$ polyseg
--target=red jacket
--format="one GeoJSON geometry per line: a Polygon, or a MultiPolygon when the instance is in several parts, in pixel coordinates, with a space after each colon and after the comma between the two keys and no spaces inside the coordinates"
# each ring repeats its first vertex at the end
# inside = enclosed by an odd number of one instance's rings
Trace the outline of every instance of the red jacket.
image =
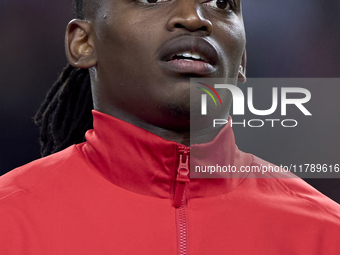
{"type": "MultiPolygon", "coordinates": [[[[186,175],[188,148],[174,142],[165,140],[151,133],[115,118],[94,111],[94,129],[86,133],[87,142],[70,147],[63,151],[16,169],[0,178],[0,254],[51,255],[139,254],[150,255],[190,254],[195,255],[239,254],[340,255],[340,206],[320,193],[300,179],[294,178],[279,179],[263,178],[189,179],[186,175]],[[181,174],[176,174],[180,164],[181,174]]],[[[213,141],[206,144],[192,146],[191,151],[210,153],[222,164],[253,166],[267,163],[252,155],[239,151],[235,144],[232,129],[227,125],[213,141]]]]}

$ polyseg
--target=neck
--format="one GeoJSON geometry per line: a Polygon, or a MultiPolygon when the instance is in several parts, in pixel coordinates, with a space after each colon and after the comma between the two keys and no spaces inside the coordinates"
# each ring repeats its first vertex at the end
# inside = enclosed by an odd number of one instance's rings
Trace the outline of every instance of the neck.
{"type": "Polygon", "coordinates": [[[152,133],[167,140],[176,142],[184,145],[189,146],[192,144],[199,144],[206,143],[212,140],[219,132],[223,126],[214,128],[211,127],[202,129],[195,131],[176,131],[155,126],[151,125],[136,125],[135,123],[131,123],[152,133]]]}
{"type": "MultiPolygon", "coordinates": [[[[143,129],[152,133],[166,140],[171,141],[188,146],[192,144],[199,144],[206,143],[212,140],[219,132],[223,126],[215,127],[215,128],[210,125],[201,126],[200,128],[195,127],[194,131],[190,130],[190,121],[187,122],[187,127],[179,129],[170,128],[158,126],[140,119],[134,116],[118,110],[110,111],[109,112],[96,109],[97,110],[127,122],[133,125],[143,129]]],[[[223,118],[228,119],[228,116],[223,118]]]]}

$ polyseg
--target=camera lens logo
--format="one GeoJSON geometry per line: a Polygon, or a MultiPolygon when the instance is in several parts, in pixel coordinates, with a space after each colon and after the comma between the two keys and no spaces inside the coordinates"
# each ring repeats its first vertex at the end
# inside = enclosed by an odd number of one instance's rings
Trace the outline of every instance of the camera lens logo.
{"type": "Polygon", "coordinates": [[[201,114],[203,115],[207,115],[207,95],[208,94],[210,96],[214,102],[215,106],[217,106],[217,103],[215,98],[213,94],[208,90],[209,88],[217,97],[222,107],[222,102],[220,97],[216,90],[211,86],[207,84],[201,82],[197,82],[197,83],[202,85],[208,88],[196,87],[196,88],[200,89],[205,92],[208,93],[206,94],[202,94],[201,97],[201,114]]]}

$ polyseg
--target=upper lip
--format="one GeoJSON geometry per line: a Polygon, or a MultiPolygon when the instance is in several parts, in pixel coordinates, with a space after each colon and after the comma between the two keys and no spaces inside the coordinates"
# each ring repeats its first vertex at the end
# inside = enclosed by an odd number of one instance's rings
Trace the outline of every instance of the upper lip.
{"type": "Polygon", "coordinates": [[[166,41],[160,48],[159,51],[160,61],[170,61],[176,54],[184,52],[195,52],[201,55],[203,61],[208,63],[212,65],[216,65],[218,60],[218,55],[216,50],[214,46],[202,37],[186,36],[182,36],[171,40],[166,41]]]}

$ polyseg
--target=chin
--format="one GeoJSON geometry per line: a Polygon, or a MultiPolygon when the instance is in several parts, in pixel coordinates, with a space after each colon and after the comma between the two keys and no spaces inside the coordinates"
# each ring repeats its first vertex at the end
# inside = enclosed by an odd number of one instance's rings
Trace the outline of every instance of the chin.
{"type": "Polygon", "coordinates": [[[161,118],[159,119],[158,120],[156,125],[163,128],[175,131],[189,131],[190,129],[190,105],[186,104],[170,103],[159,108],[161,118]]]}
{"type": "Polygon", "coordinates": [[[169,103],[171,104],[167,104],[166,108],[162,110],[165,111],[167,111],[163,113],[165,113],[173,118],[180,120],[186,120],[190,121],[190,104],[179,104],[169,103]]]}

